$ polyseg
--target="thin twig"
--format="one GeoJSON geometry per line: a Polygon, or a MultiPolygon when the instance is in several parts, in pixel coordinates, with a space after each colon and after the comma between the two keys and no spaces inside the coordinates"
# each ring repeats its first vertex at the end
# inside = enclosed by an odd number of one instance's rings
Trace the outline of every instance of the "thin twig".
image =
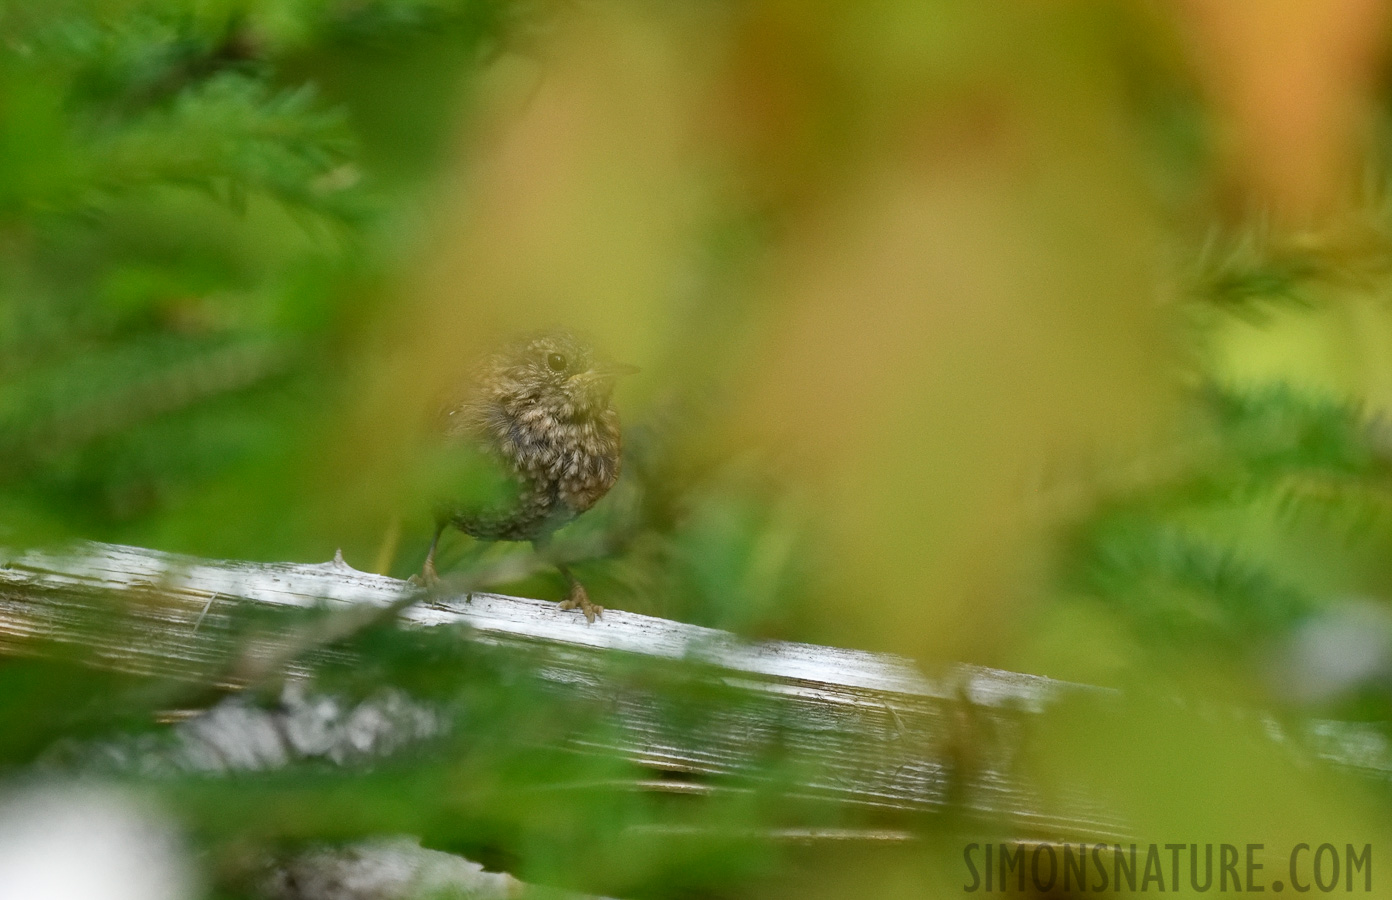
{"type": "Polygon", "coordinates": [[[212,592],[198,617],[192,630],[192,634],[196,634],[209,611],[213,603],[218,596],[218,592],[212,592]]]}
{"type": "MultiPolygon", "coordinates": [[[[234,659],[225,678],[216,679],[230,691],[242,691],[262,685],[305,654],[346,640],[366,631],[392,622],[400,613],[419,602],[447,592],[439,589],[417,588],[386,604],[358,603],[329,612],[304,626],[268,653],[243,652],[234,659]]],[[[600,541],[551,546],[544,552],[510,557],[483,563],[471,570],[445,579],[443,585],[451,595],[471,594],[492,586],[519,580],[546,569],[601,557],[611,547],[600,541]]]]}

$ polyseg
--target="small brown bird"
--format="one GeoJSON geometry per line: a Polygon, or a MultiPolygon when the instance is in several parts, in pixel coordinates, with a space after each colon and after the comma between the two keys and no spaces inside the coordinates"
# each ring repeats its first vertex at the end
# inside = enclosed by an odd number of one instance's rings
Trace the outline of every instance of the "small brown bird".
{"type": "MultiPolygon", "coordinates": [[[[554,532],[593,506],[613,486],[620,474],[622,441],[619,418],[610,401],[617,377],[637,369],[599,360],[587,344],[565,332],[546,332],[521,338],[483,360],[462,399],[443,409],[442,431],[449,442],[467,444],[491,459],[509,482],[507,496],[492,503],[450,504],[438,510],[436,528],[420,579],[428,586],[439,582],[433,558],[441,534],[449,524],[482,541],[530,541],[541,550],[554,532]]],[[[579,608],[591,623],[602,611],[566,566],[558,566],[570,586],[562,609],[579,608]]]]}

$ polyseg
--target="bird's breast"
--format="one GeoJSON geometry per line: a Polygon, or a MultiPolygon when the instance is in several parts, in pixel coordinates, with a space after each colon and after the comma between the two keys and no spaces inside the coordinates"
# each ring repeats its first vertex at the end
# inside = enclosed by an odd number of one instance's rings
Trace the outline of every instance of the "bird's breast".
{"type": "Polygon", "coordinates": [[[497,434],[499,449],[516,474],[531,486],[551,495],[575,513],[586,511],[609,490],[618,478],[620,468],[621,440],[617,416],[611,409],[594,416],[565,419],[537,408],[522,411],[508,418],[504,434],[497,434]]]}

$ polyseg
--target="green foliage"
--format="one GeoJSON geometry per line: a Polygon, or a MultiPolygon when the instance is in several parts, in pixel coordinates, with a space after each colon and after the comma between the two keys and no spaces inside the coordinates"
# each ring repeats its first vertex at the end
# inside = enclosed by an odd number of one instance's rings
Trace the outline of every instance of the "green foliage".
{"type": "MultiPolygon", "coordinates": [[[[328,98],[320,85],[387,43],[399,50],[447,39],[466,51],[450,58],[456,82],[486,41],[499,41],[508,5],[488,2],[398,2],[374,3],[89,3],[9,5],[0,16],[6,44],[0,58],[0,280],[0,503],[8,542],[78,535],[209,550],[210,539],[243,554],[299,555],[301,549],[219,538],[187,510],[193,499],[258,479],[266,503],[292,475],[305,421],[333,410],[343,337],[362,313],[349,299],[370,297],[375,262],[397,239],[385,225],[410,211],[407,191],[428,172],[419,168],[390,192],[361,163],[353,95],[328,98]]],[[[420,94],[412,80],[434,76],[410,69],[377,89],[420,94]]],[[[440,106],[416,113],[443,119],[440,106]]]]}
{"type": "Polygon", "coordinates": [[[1212,239],[1201,255],[1198,276],[1192,286],[1192,300],[1200,304],[1216,306],[1225,313],[1248,316],[1259,316],[1272,305],[1292,305],[1308,308],[1314,301],[1309,289],[1323,277],[1328,277],[1330,269],[1312,254],[1277,248],[1258,230],[1242,234],[1234,240],[1224,241],[1212,239]]]}
{"type": "Polygon", "coordinates": [[[1189,452],[1177,470],[1107,502],[1078,529],[1072,547],[1069,588],[1104,599],[1133,624],[1141,638],[1175,648],[1199,643],[1224,654],[1256,655],[1335,597],[1333,583],[1308,569],[1309,560],[1278,551],[1285,544],[1302,542],[1301,528],[1313,521],[1323,530],[1342,521],[1346,527],[1336,534],[1353,545],[1381,539],[1389,527],[1388,502],[1392,497],[1392,464],[1380,428],[1365,419],[1357,405],[1301,395],[1285,385],[1251,392],[1211,391],[1203,405],[1203,429],[1190,439],[1189,452]],[[1268,533],[1255,541],[1253,529],[1241,524],[1259,517],[1268,533]]]}

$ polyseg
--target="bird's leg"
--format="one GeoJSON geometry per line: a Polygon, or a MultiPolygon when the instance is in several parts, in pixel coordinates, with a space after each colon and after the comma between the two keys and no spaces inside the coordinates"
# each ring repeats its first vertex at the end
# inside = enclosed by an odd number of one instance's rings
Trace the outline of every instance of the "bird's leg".
{"type": "Polygon", "coordinates": [[[441,581],[435,566],[434,559],[439,539],[447,526],[447,521],[442,520],[437,522],[435,530],[421,573],[417,576],[413,576],[410,580],[414,583],[429,589],[436,587],[441,581]]]}
{"type": "MultiPolygon", "coordinates": [[[[587,591],[567,566],[561,563],[556,563],[556,568],[567,579],[568,591],[566,598],[558,605],[561,610],[580,609],[590,624],[603,613],[604,608],[594,603],[589,599],[587,591]]],[[[550,544],[550,534],[544,534],[532,540],[533,547],[536,552],[544,555],[550,544]]]]}
{"type": "Polygon", "coordinates": [[[560,603],[561,610],[580,609],[589,623],[593,623],[598,616],[602,615],[604,608],[592,602],[583,586],[566,565],[557,564],[557,568],[567,580],[569,587],[567,598],[560,603]]]}

